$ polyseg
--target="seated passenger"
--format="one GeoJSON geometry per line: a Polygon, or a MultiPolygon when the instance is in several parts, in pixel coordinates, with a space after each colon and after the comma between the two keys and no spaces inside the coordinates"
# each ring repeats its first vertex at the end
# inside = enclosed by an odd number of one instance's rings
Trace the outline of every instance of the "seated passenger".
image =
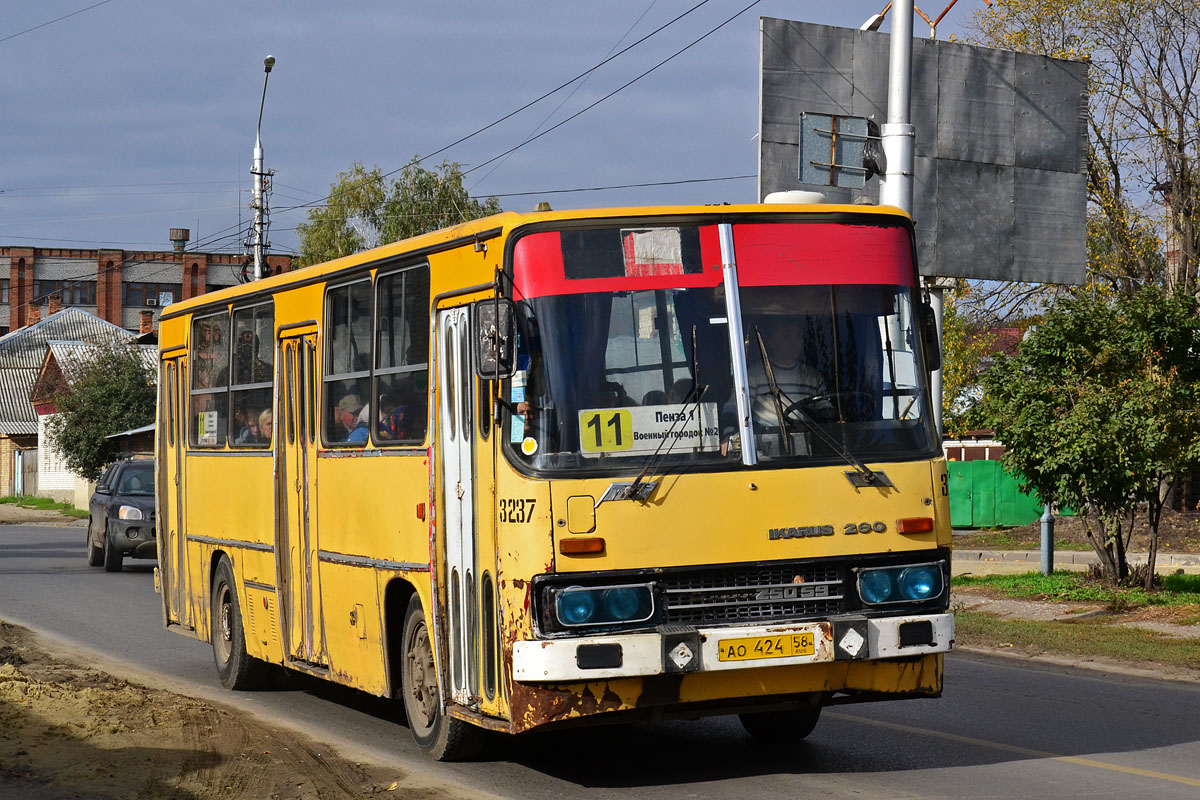
{"type": "Polygon", "coordinates": [[[667,393],[661,390],[650,390],[643,396],[642,403],[643,406],[664,405],[668,403],[668,397],[667,393]]]}
{"type": "Polygon", "coordinates": [[[250,410],[247,415],[246,423],[241,429],[235,439],[234,443],[238,445],[256,444],[262,441],[260,429],[259,415],[250,410]]]}
{"type": "Polygon", "coordinates": [[[360,420],[360,413],[363,409],[363,405],[357,394],[346,394],[339,402],[336,411],[338,420],[347,431],[343,441],[351,443],[366,443],[369,437],[368,425],[365,420],[360,420]]]}
{"type": "Polygon", "coordinates": [[[263,442],[268,443],[272,440],[273,432],[273,414],[272,410],[268,408],[261,413],[258,418],[258,424],[261,440],[263,442]]]}

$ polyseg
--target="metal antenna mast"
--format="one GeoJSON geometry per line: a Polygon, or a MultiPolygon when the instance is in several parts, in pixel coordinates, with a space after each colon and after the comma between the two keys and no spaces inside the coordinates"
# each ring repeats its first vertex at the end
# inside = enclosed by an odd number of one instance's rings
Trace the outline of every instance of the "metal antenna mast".
{"type": "Polygon", "coordinates": [[[254,280],[261,280],[266,275],[265,254],[270,245],[266,240],[266,233],[269,226],[269,210],[267,204],[267,195],[270,189],[270,177],[274,175],[274,170],[263,171],[263,150],[261,142],[261,124],[268,79],[276,60],[273,56],[268,55],[264,60],[265,74],[256,135],[251,172],[254,178],[252,200],[250,206],[253,212],[253,224],[247,244],[252,251],[254,268],[254,280]]]}

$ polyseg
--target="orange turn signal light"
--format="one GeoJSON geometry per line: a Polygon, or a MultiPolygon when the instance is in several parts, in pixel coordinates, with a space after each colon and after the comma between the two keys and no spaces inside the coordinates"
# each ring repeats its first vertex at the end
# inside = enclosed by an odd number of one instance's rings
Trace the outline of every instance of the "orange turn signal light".
{"type": "Polygon", "coordinates": [[[926,517],[921,517],[917,518],[906,518],[897,520],[897,531],[902,534],[916,534],[932,532],[934,527],[932,518],[926,517]]]}
{"type": "Polygon", "coordinates": [[[559,540],[559,552],[565,555],[602,554],[605,549],[605,540],[601,537],[572,537],[559,540]]]}

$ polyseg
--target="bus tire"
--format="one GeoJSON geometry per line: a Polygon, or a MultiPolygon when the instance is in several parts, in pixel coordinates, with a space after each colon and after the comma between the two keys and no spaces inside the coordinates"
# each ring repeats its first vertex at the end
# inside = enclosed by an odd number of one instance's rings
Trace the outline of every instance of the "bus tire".
{"type": "Polygon", "coordinates": [[[401,683],[401,694],[411,733],[418,746],[428,755],[438,761],[465,761],[478,757],[482,751],[486,732],[472,724],[446,715],[442,707],[437,671],[430,637],[419,597],[414,594],[410,600],[403,627],[403,659],[401,683]]]}
{"type": "Polygon", "coordinates": [[[811,708],[739,714],[739,719],[744,728],[752,737],[761,741],[777,744],[793,743],[803,740],[813,731],[819,720],[821,709],[820,705],[811,708]]]}
{"type": "Polygon", "coordinates": [[[89,519],[87,538],[87,562],[90,567],[98,567],[103,564],[104,556],[104,551],[96,542],[93,533],[93,527],[91,519],[89,519]]]}
{"type": "Polygon", "coordinates": [[[263,687],[268,676],[268,664],[249,655],[246,649],[239,602],[231,566],[227,558],[222,555],[214,573],[211,599],[212,643],[215,661],[219,677],[223,686],[232,690],[248,690],[263,687]]]}
{"type": "Polygon", "coordinates": [[[105,542],[103,550],[103,567],[106,572],[117,572],[122,570],[124,556],[123,552],[114,546],[106,521],[104,528],[105,536],[105,542]]]}

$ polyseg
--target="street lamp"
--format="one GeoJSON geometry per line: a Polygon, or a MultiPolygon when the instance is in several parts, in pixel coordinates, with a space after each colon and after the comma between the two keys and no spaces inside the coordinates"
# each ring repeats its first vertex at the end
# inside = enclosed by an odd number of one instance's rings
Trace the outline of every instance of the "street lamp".
{"type": "Polygon", "coordinates": [[[274,174],[274,170],[264,171],[263,164],[263,151],[261,143],[261,124],[268,79],[276,60],[273,56],[268,55],[264,60],[264,81],[256,134],[256,141],[253,153],[253,162],[251,171],[254,178],[252,202],[251,206],[254,216],[250,240],[253,252],[254,268],[254,280],[261,280],[265,275],[265,251],[268,245],[266,241],[266,230],[268,225],[265,195],[268,184],[267,179],[274,174]]]}

